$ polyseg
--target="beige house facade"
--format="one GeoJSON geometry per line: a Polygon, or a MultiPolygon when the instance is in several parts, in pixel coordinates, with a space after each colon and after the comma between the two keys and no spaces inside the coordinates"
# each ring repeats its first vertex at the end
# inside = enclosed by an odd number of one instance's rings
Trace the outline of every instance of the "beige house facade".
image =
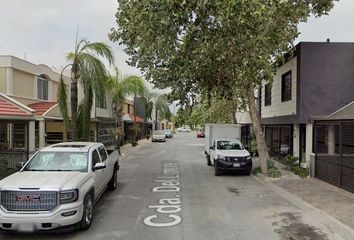
{"type": "MultiPolygon", "coordinates": [[[[0,56],[0,162],[0,169],[14,168],[14,162],[18,159],[26,159],[38,149],[50,144],[70,140],[70,132],[67,132],[57,102],[57,93],[61,74],[55,68],[54,70],[43,64],[37,65],[19,58],[12,56],[0,56]]],[[[114,142],[109,132],[109,128],[115,128],[115,120],[113,114],[111,96],[107,93],[102,96],[98,96],[95,100],[91,112],[91,128],[90,132],[91,140],[106,143],[104,144],[108,145],[114,142]]],[[[78,98],[79,102],[84,98],[82,88],[79,83],[78,90],[78,98]]],[[[64,81],[69,87],[70,77],[64,74],[64,81]]],[[[68,95],[68,106],[70,106],[68,95]]]]}

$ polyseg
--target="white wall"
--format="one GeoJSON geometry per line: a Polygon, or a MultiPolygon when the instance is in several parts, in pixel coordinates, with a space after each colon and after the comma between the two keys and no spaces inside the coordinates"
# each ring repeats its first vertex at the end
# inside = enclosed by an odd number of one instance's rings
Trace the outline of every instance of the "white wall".
{"type": "Polygon", "coordinates": [[[262,82],[262,97],[261,101],[262,107],[261,118],[279,117],[277,116],[296,115],[296,92],[297,84],[296,86],[297,80],[296,82],[297,76],[297,57],[295,57],[277,69],[276,75],[274,77],[272,88],[271,105],[266,107],[264,103],[265,97],[265,86],[266,82],[262,82]],[[282,102],[281,99],[281,79],[282,75],[291,70],[292,77],[292,96],[290,101],[282,102]]]}

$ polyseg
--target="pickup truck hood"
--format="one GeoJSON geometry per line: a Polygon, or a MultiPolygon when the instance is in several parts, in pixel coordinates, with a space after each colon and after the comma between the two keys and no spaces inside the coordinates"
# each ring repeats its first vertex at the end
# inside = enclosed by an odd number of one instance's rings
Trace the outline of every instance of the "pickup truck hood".
{"type": "Polygon", "coordinates": [[[250,153],[246,150],[216,150],[216,154],[228,157],[243,157],[250,156],[250,153]]]}
{"type": "Polygon", "coordinates": [[[53,189],[67,190],[74,188],[78,188],[85,180],[88,174],[79,172],[41,172],[26,171],[22,172],[18,172],[9,176],[1,181],[0,182],[0,189],[7,189],[30,188],[53,189]]]}

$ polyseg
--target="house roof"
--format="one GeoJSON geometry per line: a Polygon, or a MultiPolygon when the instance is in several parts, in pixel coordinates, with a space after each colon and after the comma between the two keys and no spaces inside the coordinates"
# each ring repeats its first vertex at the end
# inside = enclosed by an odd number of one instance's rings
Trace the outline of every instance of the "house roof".
{"type": "Polygon", "coordinates": [[[7,116],[26,117],[30,117],[34,116],[35,110],[32,109],[7,96],[7,95],[0,93],[0,115],[7,116]]]}
{"type": "Polygon", "coordinates": [[[53,102],[37,102],[35,103],[29,104],[28,106],[36,111],[36,115],[39,116],[45,116],[48,111],[58,104],[59,103],[53,102]]]}
{"type": "Polygon", "coordinates": [[[341,108],[331,114],[327,116],[313,116],[312,115],[311,120],[317,121],[316,120],[354,120],[354,101],[353,101],[341,108]]]}
{"type": "MultiPolygon", "coordinates": [[[[123,121],[130,122],[134,122],[134,115],[130,113],[126,113],[128,114],[124,114],[123,119],[123,121]]],[[[144,123],[145,121],[143,120],[145,119],[137,115],[136,116],[136,122],[140,123],[144,123]]]]}

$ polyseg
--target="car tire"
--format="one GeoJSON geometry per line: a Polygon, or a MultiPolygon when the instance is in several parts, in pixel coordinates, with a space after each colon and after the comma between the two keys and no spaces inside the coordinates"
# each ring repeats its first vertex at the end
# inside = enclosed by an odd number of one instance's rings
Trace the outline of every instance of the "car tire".
{"type": "Polygon", "coordinates": [[[215,176],[220,176],[221,175],[221,171],[219,170],[217,161],[214,161],[214,172],[215,176]]]}
{"type": "Polygon", "coordinates": [[[210,160],[210,157],[207,153],[206,155],[207,165],[209,166],[213,165],[212,164],[210,160]]]}
{"type": "Polygon", "coordinates": [[[90,226],[92,222],[93,216],[93,207],[94,203],[93,201],[93,197],[91,193],[90,193],[86,195],[84,199],[84,204],[83,215],[81,220],[79,224],[79,229],[82,230],[87,230],[90,226]]]}
{"type": "Polygon", "coordinates": [[[114,191],[117,187],[118,174],[117,171],[116,167],[115,167],[111,178],[108,184],[107,189],[110,191],[114,191]]]}

